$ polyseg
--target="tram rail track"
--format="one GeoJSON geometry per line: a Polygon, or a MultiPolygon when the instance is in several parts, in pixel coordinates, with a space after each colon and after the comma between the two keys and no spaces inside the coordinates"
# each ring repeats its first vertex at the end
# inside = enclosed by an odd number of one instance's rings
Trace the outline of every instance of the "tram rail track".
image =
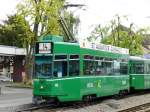
{"type": "Polygon", "coordinates": [[[150,112],[150,102],[147,102],[149,103],[145,103],[140,105],[135,106],[125,109],[123,109],[116,112],[150,112]]]}
{"type": "Polygon", "coordinates": [[[30,112],[40,109],[48,108],[49,106],[49,108],[52,107],[50,108],[57,106],[53,104],[43,104],[41,105],[31,105],[28,107],[17,110],[14,112],[30,112]]]}
{"type": "MultiPolygon", "coordinates": [[[[87,102],[76,102],[60,103],[59,105],[57,104],[44,104],[38,105],[36,106],[32,104],[32,105],[26,107],[16,111],[17,112],[35,112],[37,110],[54,110],[52,111],[57,110],[57,111],[61,110],[76,109],[84,108],[84,107],[98,104],[105,100],[111,98],[109,97],[102,97],[104,98],[100,98],[87,102]]],[[[150,112],[150,102],[143,104],[128,108],[116,111],[119,112],[150,112]]],[[[122,99],[135,96],[136,94],[136,96],[145,94],[149,94],[148,93],[147,91],[143,92],[140,92],[126,95],[124,98],[120,98],[122,99]]]]}

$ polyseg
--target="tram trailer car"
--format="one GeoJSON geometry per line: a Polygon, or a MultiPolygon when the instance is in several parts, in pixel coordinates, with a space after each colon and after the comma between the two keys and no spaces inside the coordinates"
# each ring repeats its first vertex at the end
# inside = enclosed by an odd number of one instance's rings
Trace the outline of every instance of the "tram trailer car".
{"type": "Polygon", "coordinates": [[[35,74],[33,94],[33,101],[44,100],[46,101],[57,100],[61,102],[72,101],[79,101],[93,97],[99,97],[113,95],[118,94],[124,92],[128,92],[130,87],[129,85],[130,81],[128,73],[128,65],[129,53],[118,53],[124,48],[117,49],[119,48],[114,47],[113,51],[107,51],[110,46],[94,46],[97,48],[93,48],[87,47],[85,45],[81,46],[77,43],[71,43],[63,42],[63,39],[60,37],[48,35],[40,41],[36,43],[35,64],[35,69],[36,67],[35,74]]]}
{"type": "Polygon", "coordinates": [[[150,60],[148,59],[142,58],[140,57],[130,56],[129,64],[130,68],[130,73],[129,71],[130,75],[130,86],[131,90],[137,90],[150,89],[150,60]]]}

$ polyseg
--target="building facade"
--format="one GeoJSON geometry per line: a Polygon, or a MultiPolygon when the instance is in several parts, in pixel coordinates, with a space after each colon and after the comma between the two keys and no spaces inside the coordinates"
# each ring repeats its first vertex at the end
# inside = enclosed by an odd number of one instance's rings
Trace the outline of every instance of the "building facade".
{"type": "Polygon", "coordinates": [[[22,74],[24,74],[24,66],[25,56],[26,54],[25,49],[21,48],[19,48],[11,46],[6,46],[0,45],[0,75],[3,75],[12,79],[13,79],[14,82],[21,82],[22,80],[22,74]]]}

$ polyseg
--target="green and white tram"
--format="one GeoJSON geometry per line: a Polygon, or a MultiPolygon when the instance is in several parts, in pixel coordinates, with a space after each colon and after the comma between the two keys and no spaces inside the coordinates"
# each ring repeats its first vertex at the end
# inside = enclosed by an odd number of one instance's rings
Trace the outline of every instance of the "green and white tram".
{"type": "Polygon", "coordinates": [[[34,99],[43,99],[47,101],[56,99],[61,102],[70,101],[80,101],[87,98],[99,97],[118,94],[121,92],[128,92],[130,87],[129,84],[130,83],[128,71],[128,67],[129,53],[128,49],[121,48],[107,45],[90,43],[90,44],[85,43],[81,45],[77,43],[69,43],[63,41],[62,37],[48,35],[38,42],[36,43],[35,54],[35,68],[36,68],[35,72],[34,87],[33,91],[34,99]]]}
{"type": "Polygon", "coordinates": [[[150,89],[150,60],[148,59],[142,58],[140,57],[130,56],[130,62],[129,60],[130,70],[130,85],[131,89],[135,90],[150,89]]]}

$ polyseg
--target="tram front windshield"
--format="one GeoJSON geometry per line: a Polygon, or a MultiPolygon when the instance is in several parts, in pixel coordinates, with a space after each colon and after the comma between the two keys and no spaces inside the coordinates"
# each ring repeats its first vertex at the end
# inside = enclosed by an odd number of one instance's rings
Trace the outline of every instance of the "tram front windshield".
{"type": "Polygon", "coordinates": [[[43,63],[39,64],[36,64],[35,69],[36,73],[36,77],[52,77],[52,64],[50,63],[43,63]]]}

